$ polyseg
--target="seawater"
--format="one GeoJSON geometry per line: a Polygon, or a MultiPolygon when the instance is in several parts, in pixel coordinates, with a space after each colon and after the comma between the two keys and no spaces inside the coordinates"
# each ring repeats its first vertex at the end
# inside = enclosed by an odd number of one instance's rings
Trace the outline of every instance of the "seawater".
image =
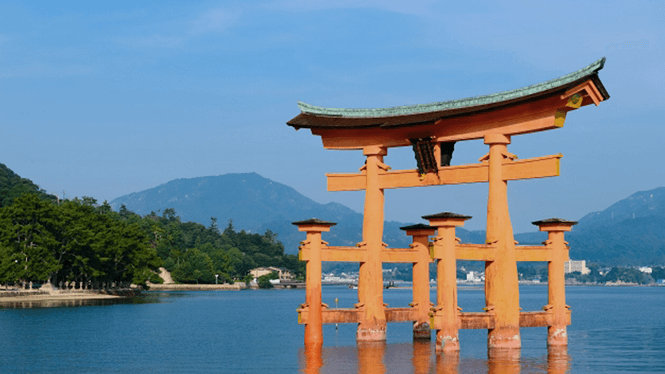
{"type": "MultiPolygon", "coordinates": [[[[296,310],[306,297],[303,290],[182,292],[148,292],[140,297],[111,304],[107,302],[78,306],[43,306],[33,304],[31,308],[14,308],[6,306],[0,310],[0,373],[288,373],[309,372],[332,373],[376,372],[395,373],[484,373],[493,371],[531,373],[563,372],[584,373],[665,373],[665,287],[567,287],[567,302],[572,308],[572,325],[568,327],[569,347],[563,354],[548,352],[546,344],[547,328],[525,328],[521,330],[523,348],[517,357],[488,358],[485,330],[460,330],[460,356],[451,361],[434,353],[434,342],[416,345],[411,341],[411,323],[388,324],[387,344],[376,346],[356,345],[354,324],[324,325],[324,348],[314,356],[303,349],[304,327],[297,324],[296,310]]],[[[323,287],[323,301],[331,307],[351,307],[357,300],[356,291],[343,287],[323,287]]],[[[538,310],[547,303],[547,286],[521,286],[520,301],[523,310],[538,310]]],[[[483,289],[463,289],[459,290],[459,305],[466,311],[481,311],[484,304],[483,289]]],[[[384,300],[392,307],[405,307],[411,300],[411,289],[390,289],[384,291],[384,300]]]]}

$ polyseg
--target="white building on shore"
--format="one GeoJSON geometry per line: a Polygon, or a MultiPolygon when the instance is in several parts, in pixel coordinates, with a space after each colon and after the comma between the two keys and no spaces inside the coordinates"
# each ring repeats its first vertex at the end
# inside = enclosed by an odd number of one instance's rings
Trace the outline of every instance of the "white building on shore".
{"type": "Polygon", "coordinates": [[[586,266],[586,261],[584,260],[569,260],[564,263],[564,271],[566,274],[574,272],[579,272],[584,275],[590,273],[590,268],[589,270],[586,266]]]}

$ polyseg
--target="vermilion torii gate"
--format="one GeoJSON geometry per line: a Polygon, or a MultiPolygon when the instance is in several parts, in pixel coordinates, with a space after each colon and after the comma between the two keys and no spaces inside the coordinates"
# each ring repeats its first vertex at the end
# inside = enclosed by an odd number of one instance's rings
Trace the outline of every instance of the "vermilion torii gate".
{"type": "Polygon", "coordinates": [[[301,113],[287,123],[295,129],[309,128],[314,135],[320,136],[326,149],[363,151],[367,161],[356,174],[327,174],[329,191],[365,190],[363,241],[354,247],[329,246],[321,240],[321,232],[328,231],[335,223],[312,219],[293,223],[308,235],[300,248],[300,259],[307,262],[307,285],[306,302],[299,310],[299,323],[305,324],[305,343],[309,346],[322,344],[322,323],[358,323],[356,338],[360,341],[385,341],[386,322],[414,321],[414,338],[430,338],[429,328],[437,330],[437,350],[459,351],[458,329],[487,329],[489,348],[517,348],[521,346],[519,327],[548,326],[548,345],[567,345],[566,325],[570,324],[570,312],[565,303],[564,263],[568,258],[568,248],[563,235],[575,222],[555,218],[536,222],[541,231],[548,231],[548,240],[541,246],[518,246],[514,240],[507,199],[507,181],[558,176],[561,154],[520,160],[506,149],[513,136],[563,127],[568,112],[593,103],[597,105],[610,97],[597,76],[605,62],[604,58],[580,70],[557,79],[520,89],[480,97],[428,104],[380,109],[341,109],[325,108],[299,103],[301,113]],[[489,183],[486,244],[459,244],[454,230],[470,217],[448,212],[424,216],[431,224],[402,227],[414,242],[409,248],[390,248],[382,241],[384,217],[384,189],[418,187],[481,182],[489,183]],[[352,309],[329,309],[321,301],[321,261],[348,261],[360,263],[358,302],[352,309]],[[549,274],[548,303],[541,312],[520,312],[516,261],[547,261],[549,274]],[[463,313],[457,305],[456,260],[485,261],[485,313],[463,313]],[[384,262],[413,263],[413,302],[409,308],[388,308],[383,301],[382,266],[384,262]],[[481,157],[478,164],[449,166],[454,142],[481,138],[489,147],[489,153],[481,157]],[[419,170],[392,170],[383,162],[389,147],[413,146],[419,170]],[[428,263],[437,261],[437,304],[433,307],[429,298],[428,263]]]}

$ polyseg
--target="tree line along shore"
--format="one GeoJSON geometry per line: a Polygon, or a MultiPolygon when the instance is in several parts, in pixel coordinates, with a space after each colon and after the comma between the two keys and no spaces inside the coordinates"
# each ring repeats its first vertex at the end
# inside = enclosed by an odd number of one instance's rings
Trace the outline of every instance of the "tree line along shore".
{"type": "Polygon", "coordinates": [[[113,288],[128,288],[132,285],[147,286],[148,282],[159,284],[163,280],[158,276],[161,265],[168,270],[177,284],[205,284],[245,282],[249,280],[248,271],[253,268],[263,266],[284,267],[300,278],[304,272],[304,266],[295,255],[285,255],[283,246],[269,230],[262,234],[236,231],[231,220],[223,232],[218,229],[216,219],[212,216],[209,227],[193,222],[182,222],[173,209],[141,216],[122,207],[115,213],[107,202],[100,204],[93,198],[62,200],[46,193],[24,179],[18,188],[0,189],[0,284],[13,289],[26,289],[31,285],[50,285],[56,289],[92,290],[113,288]]]}

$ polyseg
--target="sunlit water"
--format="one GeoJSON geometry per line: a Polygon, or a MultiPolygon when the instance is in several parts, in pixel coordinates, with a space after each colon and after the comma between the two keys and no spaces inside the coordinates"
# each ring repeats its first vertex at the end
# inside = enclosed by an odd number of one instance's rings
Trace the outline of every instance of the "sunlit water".
{"type": "MultiPolygon", "coordinates": [[[[148,293],[141,297],[111,304],[105,302],[87,306],[34,305],[30,308],[4,308],[0,313],[0,373],[286,373],[309,372],[334,373],[484,373],[488,372],[527,373],[565,372],[594,373],[630,372],[649,373],[665,373],[665,288],[641,287],[568,287],[567,300],[573,311],[573,323],[569,328],[569,347],[567,351],[548,351],[546,344],[546,328],[522,328],[522,348],[518,356],[512,355],[488,358],[485,330],[460,330],[461,351],[458,357],[441,357],[434,353],[434,344],[413,344],[410,323],[388,324],[387,344],[358,346],[355,341],[355,324],[324,325],[324,348],[319,352],[308,352],[303,349],[303,327],[297,324],[296,308],[305,300],[304,290],[254,291],[170,292],[148,293]]],[[[547,300],[547,286],[527,286],[521,288],[521,307],[525,310],[540,310],[547,300]]],[[[340,307],[349,307],[357,301],[356,291],[341,287],[323,287],[323,301],[333,308],[338,297],[340,307]]],[[[466,311],[481,311],[484,303],[483,289],[462,289],[459,293],[459,305],[466,311]]],[[[385,290],[384,299],[392,307],[406,306],[411,300],[411,291],[407,289],[385,290]]]]}

